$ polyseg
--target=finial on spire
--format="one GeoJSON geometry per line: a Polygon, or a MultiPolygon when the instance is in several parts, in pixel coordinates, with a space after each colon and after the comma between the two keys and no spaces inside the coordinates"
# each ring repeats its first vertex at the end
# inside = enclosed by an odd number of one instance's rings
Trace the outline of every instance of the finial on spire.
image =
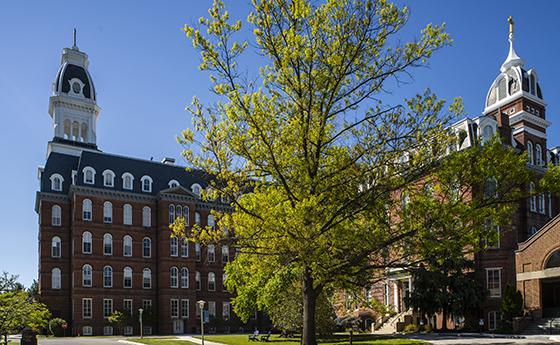
{"type": "Polygon", "coordinates": [[[513,35],[513,30],[514,22],[512,16],[510,16],[508,17],[509,29],[509,34],[512,35],[513,35]]]}
{"type": "Polygon", "coordinates": [[[77,33],[76,28],[74,28],[73,33],[73,48],[77,49],[76,40],[77,33]]]}
{"type": "Polygon", "coordinates": [[[523,66],[524,63],[522,59],[517,55],[513,46],[514,36],[514,22],[512,16],[508,16],[509,30],[509,39],[508,37],[509,45],[509,52],[508,56],[502,65],[501,70],[503,73],[512,66],[523,66]]]}

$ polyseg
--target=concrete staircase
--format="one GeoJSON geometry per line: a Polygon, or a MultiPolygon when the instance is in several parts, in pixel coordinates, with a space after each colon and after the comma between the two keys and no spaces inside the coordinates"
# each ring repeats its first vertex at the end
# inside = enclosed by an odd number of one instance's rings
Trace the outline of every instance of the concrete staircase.
{"type": "Polygon", "coordinates": [[[543,320],[537,321],[532,322],[523,332],[525,334],[560,334],[560,318],[544,318],[543,320]]]}
{"type": "Polygon", "coordinates": [[[397,322],[402,321],[404,320],[404,316],[410,314],[410,310],[406,310],[396,314],[385,322],[380,328],[375,331],[375,334],[392,334],[396,332],[397,322]]]}

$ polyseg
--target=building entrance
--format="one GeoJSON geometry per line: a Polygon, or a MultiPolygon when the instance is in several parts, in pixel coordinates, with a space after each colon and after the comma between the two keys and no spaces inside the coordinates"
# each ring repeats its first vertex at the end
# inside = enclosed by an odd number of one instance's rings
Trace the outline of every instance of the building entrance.
{"type": "Polygon", "coordinates": [[[178,320],[174,320],[173,323],[173,333],[176,334],[180,334],[184,333],[184,321],[180,319],[178,320]]]}
{"type": "Polygon", "coordinates": [[[560,276],[555,278],[543,279],[541,282],[541,291],[543,311],[543,317],[560,317],[560,276]]]}

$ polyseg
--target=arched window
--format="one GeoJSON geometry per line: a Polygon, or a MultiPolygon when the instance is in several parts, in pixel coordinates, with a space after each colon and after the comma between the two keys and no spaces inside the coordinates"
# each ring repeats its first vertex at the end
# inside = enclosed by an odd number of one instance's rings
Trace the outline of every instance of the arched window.
{"type": "Polygon", "coordinates": [[[114,187],[114,182],[115,174],[113,171],[109,170],[105,170],[102,174],[103,176],[104,186],[107,187],[114,187]]]}
{"type": "Polygon", "coordinates": [[[182,216],[182,207],[180,205],[176,205],[175,212],[175,217],[177,218],[181,218],[182,216]]]}
{"type": "Polygon", "coordinates": [[[103,269],[103,287],[107,288],[111,288],[113,285],[113,270],[111,266],[105,266],[103,269]]]}
{"type": "Polygon", "coordinates": [[[92,204],[91,200],[87,199],[84,199],[82,203],[82,217],[84,221],[91,221],[92,219],[92,204]]]}
{"type": "Polygon", "coordinates": [[[209,244],[211,245],[208,245],[208,262],[215,262],[215,246],[213,244],[209,244]]]}
{"type": "Polygon", "coordinates": [[[199,271],[196,271],[195,276],[196,290],[201,290],[201,275],[199,271]]]}
{"type": "Polygon", "coordinates": [[[539,193],[538,198],[538,209],[539,213],[544,214],[545,214],[545,194],[543,193],[539,193]]]}
{"type": "Polygon", "coordinates": [[[534,158],[533,145],[531,141],[527,141],[527,148],[528,162],[530,165],[534,165],[534,158]]]}
{"type": "Polygon", "coordinates": [[[133,182],[134,178],[133,175],[127,172],[122,175],[123,185],[123,189],[128,190],[132,190],[133,188],[133,182]]]}
{"type": "Polygon", "coordinates": [[[176,267],[171,267],[170,272],[170,287],[173,288],[178,288],[178,268],[176,267]]]}
{"type": "Polygon", "coordinates": [[[94,184],[95,182],[95,178],[96,170],[91,167],[86,167],[83,169],[83,173],[84,183],[87,184],[94,184]]]}
{"type": "Polygon", "coordinates": [[[173,224],[175,220],[175,206],[173,205],[169,205],[169,224],[173,224]]]}
{"type": "Polygon", "coordinates": [[[529,191],[530,195],[529,200],[529,205],[530,211],[535,212],[536,212],[536,195],[534,195],[535,185],[533,182],[530,182],[529,185],[529,191]]]}
{"type": "Polygon", "coordinates": [[[201,247],[199,243],[195,243],[195,260],[197,261],[201,261],[201,247]]]}
{"type": "Polygon", "coordinates": [[[151,239],[147,237],[146,236],[143,240],[143,257],[146,258],[150,258],[151,256],[151,239]]]}
{"type": "Polygon", "coordinates": [[[201,196],[201,187],[200,185],[195,183],[195,184],[192,185],[191,188],[192,193],[196,196],[199,197],[201,196]]]}
{"type": "Polygon", "coordinates": [[[108,201],[106,201],[103,206],[104,223],[112,223],[112,203],[108,201]]]}
{"type": "Polygon", "coordinates": [[[132,237],[128,235],[125,235],[123,238],[123,256],[132,256],[132,248],[133,250],[132,243],[132,237]]]}
{"type": "Polygon", "coordinates": [[[61,271],[60,269],[55,267],[55,268],[52,269],[51,274],[51,285],[52,289],[61,289],[61,271]]]}
{"type": "Polygon", "coordinates": [[[82,286],[85,287],[91,287],[92,285],[92,268],[89,264],[85,264],[82,268],[82,286]]]}
{"type": "Polygon", "coordinates": [[[184,267],[181,270],[181,288],[188,288],[189,286],[189,273],[188,268],[184,267]]]}
{"type": "Polygon", "coordinates": [[[103,235],[103,251],[104,255],[112,255],[112,235],[107,233],[103,235]]]}
{"type": "Polygon", "coordinates": [[[168,183],[169,188],[174,188],[179,186],[180,185],[178,181],[174,180],[170,180],[168,183]]]}
{"type": "Polygon", "coordinates": [[[543,164],[542,153],[542,149],[540,144],[536,144],[535,147],[535,164],[538,166],[542,166],[543,164]]]}
{"type": "Polygon", "coordinates": [[[62,191],[63,185],[63,181],[64,181],[63,177],[59,174],[54,174],[50,176],[51,184],[51,189],[54,191],[62,191]]]}
{"type": "Polygon", "coordinates": [[[560,251],[556,251],[549,257],[545,266],[545,269],[560,267],[560,251]]]}
{"type": "Polygon", "coordinates": [[[61,240],[58,236],[54,236],[52,239],[51,244],[52,244],[51,249],[51,256],[54,258],[60,258],[61,256],[61,240]]]}
{"type": "Polygon", "coordinates": [[[150,289],[151,287],[151,271],[149,268],[145,268],[143,271],[143,288],[146,289],[150,289]]]}
{"type": "Polygon", "coordinates": [[[195,212],[195,224],[200,225],[201,223],[201,217],[199,212],[195,212]]]}
{"type": "Polygon", "coordinates": [[[123,287],[126,288],[132,288],[132,268],[128,267],[125,267],[123,270],[123,287]]]}
{"type": "Polygon", "coordinates": [[[83,233],[82,238],[82,253],[85,254],[91,254],[92,252],[92,234],[89,232],[87,231],[83,233]]]}
{"type": "Polygon", "coordinates": [[[188,257],[189,253],[189,248],[188,243],[189,243],[187,239],[185,238],[181,240],[181,256],[184,257],[188,257]]]}
{"type": "Polygon", "coordinates": [[[225,263],[229,262],[229,247],[227,245],[223,245],[225,246],[222,246],[222,262],[225,263]]]}
{"type": "Polygon", "coordinates": [[[143,176],[141,179],[142,191],[145,192],[151,192],[152,190],[152,185],[153,181],[151,177],[147,176],[143,176]]]}
{"type": "Polygon", "coordinates": [[[178,256],[178,238],[176,237],[171,237],[170,240],[170,256],[178,256]]]}
{"type": "Polygon", "coordinates": [[[125,204],[123,207],[123,223],[126,225],[132,225],[132,206],[129,204],[125,204]]]}
{"type": "Polygon", "coordinates": [[[59,205],[56,205],[52,206],[52,217],[51,222],[52,226],[61,226],[61,208],[59,205]]]}
{"type": "Polygon", "coordinates": [[[211,291],[215,291],[216,286],[216,282],[215,275],[213,272],[209,272],[208,275],[208,290],[211,291]]]}
{"type": "Polygon", "coordinates": [[[190,223],[190,211],[188,206],[184,206],[183,209],[183,216],[185,220],[186,225],[188,226],[190,223]]]}
{"type": "Polygon", "coordinates": [[[215,227],[215,217],[211,214],[209,215],[208,216],[207,221],[207,225],[213,229],[214,231],[215,227]]]}
{"type": "Polygon", "coordinates": [[[151,227],[151,208],[147,206],[145,206],[144,208],[143,206],[142,219],[142,225],[145,227],[151,227]]]}
{"type": "Polygon", "coordinates": [[[483,144],[484,143],[490,140],[494,134],[494,130],[493,126],[489,125],[487,125],[483,127],[482,140],[483,144]]]}

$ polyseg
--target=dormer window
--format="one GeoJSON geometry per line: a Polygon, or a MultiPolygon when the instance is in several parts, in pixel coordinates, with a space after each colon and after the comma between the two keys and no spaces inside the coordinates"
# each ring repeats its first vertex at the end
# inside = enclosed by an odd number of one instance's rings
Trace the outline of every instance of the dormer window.
{"type": "Polygon", "coordinates": [[[83,169],[84,183],[87,184],[94,184],[95,178],[95,174],[96,174],[95,170],[91,167],[86,167],[83,169]]]}
{"type": "Polygon", "coordinates": [[[109,170],[105,170],[103,173],[103,178],[104,186],[107,187],[114,187],[114,181],[115,175],[113,171],[109,170]]]}
{"type": "Polygon", "coordinates": [[[179,186],[180,185],[178,181],[174,180],[170,180],[168,184],[169,188],[174,188],[179,186]]]}
{"type": "Polygon", "coordinates": [[[123,189],[130,190],[134,189],[133,188],[133,183],[134,177],[129,173],[125,173],[122,175],[123,183],[123,189]]]}
{"type": "Polygon", "coordinates": [[[195,184],[192,185],[191,188],[192,193],[196,196],[199,197],[201,196],[201,187],[200,185],[195,183],[195,184]]]}
{"type": "Polygon", "coordinates": [[[152,185],[153,181],[151,177],[147,176],[143,176],[141,180],[142,190],[144,192],[151,192],[152,190],[152,185]]]}
{"type": "Polygon", "coordinates": [[[51,189],[54,191],[62,191],[62,185],[64,180],[62,176],[58,174],[54,174],[50,176],[51,184],[51,189]]]}

